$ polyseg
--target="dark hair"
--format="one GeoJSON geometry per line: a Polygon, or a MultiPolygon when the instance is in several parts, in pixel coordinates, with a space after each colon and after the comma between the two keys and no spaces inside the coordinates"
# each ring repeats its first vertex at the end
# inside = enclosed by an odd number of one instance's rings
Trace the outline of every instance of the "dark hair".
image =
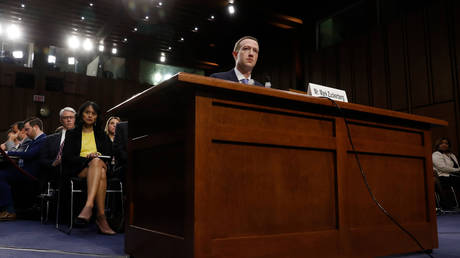
{"type": "Polygon", "coordinates": [[[448,145],[448,150],[446,151],[451,152],[451,142],[449,138],[445,137],[440,137],[442,138],[437,139],[434,144],[433,149],[434,152],[439,150],[439,146],[441,145],[443,141],[447,141],[448,145]]]}
{"type": "Polygon", "coordinates": [[[97,115],[96,121],[93,127],[98,128],[98,129],[101,128],[101,110],[99,106],[95,102],[91,101],[86,101],[80,106],[78,112],[76,116],[76,127],[83,127],[84,122],[82,116],[82,115],[84,111],[87,107],[92,106],[97,115]]]}
{"type": "Polygon", "coordinates": [[[245,36],[241,38],[235,43],[234,50],[232,51],[237,52],[239,51],[241,47],[240,44],[243,40],[248,39],[250,39],[256,41],[258,44],[258,40],[254,37],[250,36],[245,36]]]}
{"type": "Polygon", "coordinates": [[[43,123],[41,119],[35,117],[31,117],[31,118],[25,120],[24,123],[24,124],[29,123],[31,127],[33,127],[37,125],[40,129],[41,130],[43,131],[43,123]]]}
{"type": "Polygon", "coordinates": [[[24,126],[24,121],[18,121],[10,125],[11,130],[15,125],[18,127],[18,130],[22,130],[22,129],[24,126]]]}

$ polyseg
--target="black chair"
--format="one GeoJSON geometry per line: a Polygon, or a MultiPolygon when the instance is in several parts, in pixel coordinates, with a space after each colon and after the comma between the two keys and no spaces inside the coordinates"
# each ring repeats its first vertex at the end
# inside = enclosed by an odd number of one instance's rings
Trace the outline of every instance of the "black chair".
{"type": "Polygon", "coordinates": [[[437,180],[435,188],[435,194],[437,209],[438,214],[453,213],[459,212],[459,204],[456,193],[455,188],[450,178],[441,176],[436,179],[437,180]]]}

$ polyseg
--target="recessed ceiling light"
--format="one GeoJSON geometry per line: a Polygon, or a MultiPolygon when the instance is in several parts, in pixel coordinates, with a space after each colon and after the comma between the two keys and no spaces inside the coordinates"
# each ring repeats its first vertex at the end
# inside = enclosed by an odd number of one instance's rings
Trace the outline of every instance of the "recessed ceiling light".
{"type": "Polygon", "coordinates": [[[199,31],[198,30],[198,27],[196,25],[192,31],[195,32],[199,31]]]}
{"type": "Polygon", "coordinates": [[[149,16],[145,16],[145,20],[149,20],[149,16]]]}
{"type": "Polygon", "coordinates": [[[81,20],[85,20],[85,17],[83,16],[81,16],[81,20]]]}
{"type": "Polygon", "coordinates": [[[136,27],[132,30],[135,32],[139,31],[138,30],[138,28],[136,27]]]}
{"type": "Polygon", "coordinates": [[[25,4],[22,3],[21,6],[21,8],[25,8],[25,4]]]}
{"type": "Polygon", "coordinates": [[[235,9],[233,5],[231,3],[228,7],[228,11],[232,16],[235,12],[235,9]]]}
{"type": "Polygon", "coordinates": [[[123,42],[127,42],[128,41],[126,37],[125,39],[124,37],[123,42]]]}
{"type": "Polygon", "coordinates": [[[20,21],[23,19],[20,17],[17,19],[20,21]]]}
{"type": "Polygon", "coordinates": [[[93,3],[89,3],[89,6],[92,7],[93,7],[94,4],[93,3]]]}
{"type": "Polygon", "coordinates": [[[172,50],[172,47],[170,46],[169,45],[168,50],[172,50]]]}

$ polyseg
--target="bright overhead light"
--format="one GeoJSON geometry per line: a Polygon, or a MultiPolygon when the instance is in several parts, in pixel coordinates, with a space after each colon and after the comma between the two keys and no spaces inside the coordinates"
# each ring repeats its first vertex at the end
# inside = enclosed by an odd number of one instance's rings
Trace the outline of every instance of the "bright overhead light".
{"type": "Polygon", "coordinates": [[[48,55],[48,63],[53,64],[57,63],[56,62],[56,56],[52,55],[48,55]]]}
{"type": "Polygon", "coordinates": [[[149,20],[149,16],[145,16],[145,20],[149,20]]]}
{"type": "Polygon", "coordinates": [[[83,49],[87,51],[91,51],[92,50],[94,46],[92,41],[90,39],[86,38],[83,43],[83,49]]]}
{"type": "Polygon", "coordinates": [[[214,14],[213,16],[212,14],[209,19],[210,20],[214,20],[215,18],[214,14]]]}
{"type": "Polygon", "coordinates": [[[195,32],[199,31],[198,30],[198,27],[196,25],[192,31],[195,32]]]}
{"type": "Polygon", "coordinates": [[[75,65],[75,57],[68,57],[68,65],[75,65]]]}
{"type": "Polygon", "coordinates": [[[138,30],[138,28],[136,27],[132,30],[135,32],[139,31],[138,30]]]}
{"type": "Polygon", "coordinates": [[[21,8],[25,8],[25,4],[22,3],[21,6],[21,8]]]}
{"type": "Polygon", "coordinates": [[[81,16],[81,20],[85,20],[85,17],[83,16],[81,16]]]}
{"type": "Polygon", "coordinates": [[[169,45],[168,50],[172,50],[172,47],[170,46],[169,45]]]}
{"type": "Polygon", "coordinates": [[[183,42],[184,40],[184,38],[182,36],[179,41],[183,42]]]}
{"type": "Polygon", "coordinates": [[[105,51],[104,50],[104,45],[99,45],[98,50],[101,52],[105,51]]]}
{"type": "Polygon", "coordinates": [[[112,54],[116,55],[117,53],[117,48],[112,48],[112,51],[111,49],[112,54]]]}
{"type": "Polygon", "coordinates": [[[232,16],[235,12],[235,8],[231,3],[228,7],[228,11],[232,16]]]}
{"type": "Polygon", "coordinates": [[[162,6],[162,2],[159,2],[158,5],[161,6],[162,6]]]}
{"type": "Polygon", "coordinates": [[[123,42],[127,42],[128,41],[126,37],[125,39],[124,37],[123,42]]]}
{"type": "Polygon", "coordinates": [[[13,24],[7,27],[6,32],[8,39],[12,40],[16,40],[17,39],[21,36],[21,32],[19,27],[17,25],[13,24]]]}
{"type": "Polygon", "coordinates": [[[163,63],[166,61],[166,57],[163,55],[161,55],[160,58],[160,62],[164,62],[163,63]]]}
{"type": "Polygon", "coordinates": [[[89,6],[92,7],[93,7],[93,3],[89,3],[89,6]]]}
{"type": "Polygon", "coordinates": [[[73,49],[77,49],[80,45],[80,41],[78,37],[74,36],[70,36],[72,37],[69,37],[68,42],[67,41],[69,48],[73,49]]]}
{"type": "Polygon", "coordinates": [[[23,19],[20,17],[17,19],[20,21],[23,19]]]}
{"type": "Polygon", "coordinates": [[[22,59],[23,57],[23,51],[13,51],[12,54],[14,58],[18,59],[22,59]]]}

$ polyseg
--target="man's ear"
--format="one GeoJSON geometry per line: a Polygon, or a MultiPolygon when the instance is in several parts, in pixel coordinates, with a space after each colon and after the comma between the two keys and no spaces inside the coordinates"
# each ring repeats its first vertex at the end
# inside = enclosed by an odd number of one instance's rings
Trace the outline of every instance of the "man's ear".
{"type": "Polygon", "coordinates": [[[233,51],[232,54],[236,62],[237,58],[238,52],[233,51]]]}

